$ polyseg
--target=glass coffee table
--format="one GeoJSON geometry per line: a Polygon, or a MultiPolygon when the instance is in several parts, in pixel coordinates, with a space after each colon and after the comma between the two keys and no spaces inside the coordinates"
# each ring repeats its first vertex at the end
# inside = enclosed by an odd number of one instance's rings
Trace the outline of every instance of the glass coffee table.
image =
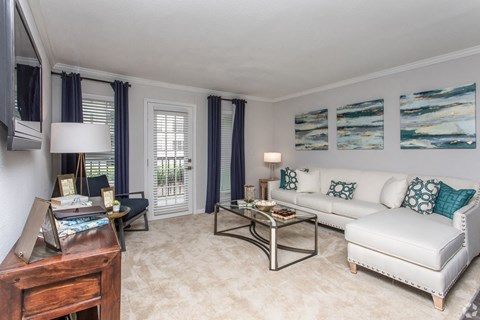
{"type": "Polygon", "coordinates": [[[317,233],[317,215],[304,212],[297,212],[297,217],[287,220],[272,217],[271,212],[264,212],[254,208],[243,207],[239,207],[236,200],[228,202],[220,202],[215,205],[214,222],[214,235],[233,237],[247,241],[257,246],[266,254],[269,259],[269,269],[273,271],[277,271],[294,264],[314,256],[318,254],[317,233]],[[311,222],[314,230],[312,231],[313,249],[305,249],[282,245],[278,244],[277,231],[282,228],[287,228],[297,223],[311,222]],[[250,223],[222,230],[218,230],[218,218],[220,210],[243,218],[250,223]],[[300,258],[283,265],[279,267],[277,254],[279,249],[289,251],[306,254],[300,258]],[[256,225],[262,225],[269,228],[269,239],[262,237],[256,230],[256,225]],[[229,232],[247,227],[252,237],[229,232]]]}

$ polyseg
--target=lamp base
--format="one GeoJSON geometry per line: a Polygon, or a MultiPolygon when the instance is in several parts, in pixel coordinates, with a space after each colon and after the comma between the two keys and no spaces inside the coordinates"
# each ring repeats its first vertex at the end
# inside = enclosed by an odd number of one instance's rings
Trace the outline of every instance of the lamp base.
{"type": "Polygon", "coordinates": [[[273,163],[269,163],[270,169],[270,180],[275,180],[274,170],[275,166],[275,164],[273,163]]]}
{"type": "Polygon", "coordinates": [[[78,190],[79,194],[83,194],[83,175],[85,172],[86,184],[87,192],[87,196],[90,197],[90,193],[88,180],[86,176],[85,165],[86,167],[85,154],[83,153],[79,153],[78,155],[77,166],[75,176],[75,181],[78,177],[79,172],[80,174],[80,190],[78,190]]]}

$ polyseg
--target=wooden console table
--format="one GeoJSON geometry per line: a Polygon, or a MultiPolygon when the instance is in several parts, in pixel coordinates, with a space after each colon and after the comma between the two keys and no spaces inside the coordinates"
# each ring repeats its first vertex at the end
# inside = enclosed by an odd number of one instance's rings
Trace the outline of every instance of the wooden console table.
{"type": "Polygon", "coordinates": [[[121,257],[120,248],[111,224],[61,238],[62,254],[42,260],[28,264],[16,256],[12,249],[0,265],[0,319],[51,319],[77,312],[78,319],[120,319],[121,281],[121,257]]]}

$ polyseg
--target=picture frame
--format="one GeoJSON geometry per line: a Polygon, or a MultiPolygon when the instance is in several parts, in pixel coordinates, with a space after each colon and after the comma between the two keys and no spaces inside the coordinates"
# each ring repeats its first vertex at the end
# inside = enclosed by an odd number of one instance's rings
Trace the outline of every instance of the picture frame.
{"type": "Polygon", "coordinates": [[[55,222],[49,201],[36,197],[33,203],[23,230],[15,246],[14,253],[21,259],[27,263],[33,262],[56,255],[61,254],[61,247],[55,222]],[[40,233],[42,236],[44,242],[38,241],[40,233]]]}
{"type": "Polygon", "coordinates": [[[58,175],[57,178],[58,185],[60,194],[61,197],[66,196],[73,195],[77,194],[75,179],[74,174],[66,174],[64,175],[58,175]]]}
{"type": "Polygon", "coordinates": [[[107,188],[102,188],[101,190],[101,194],[104,206],[107,211],[109,211],[113,210],[113,203],[115,199],[114,187],[109,187],[107,188]]]}

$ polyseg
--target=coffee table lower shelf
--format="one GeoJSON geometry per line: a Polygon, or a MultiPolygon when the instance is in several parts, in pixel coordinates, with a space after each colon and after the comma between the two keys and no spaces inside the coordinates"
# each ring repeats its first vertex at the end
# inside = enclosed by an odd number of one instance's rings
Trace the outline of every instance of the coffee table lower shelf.
{"type": "Polygon", "coordinates": [[[277,221],[272,217],[266,213],[255,210],[257,214],[261,214],[268,218],[270,230],[270,239],[266,239],[257,232],[256,228],[257,222],[243,215],[239,215],[233,211],[229,211],[227,208],[216,205],[214,215],[214,235],[222,236],[226,236],[243,240],[253,244],[261,249],[267,256],[269,260],[269,269],[272,271],[277,271],[307,259],[312,257],[318,254],[317,227],[317,217],[315,216],[308,219],[287,225],[290,226],[298,223],[310,221],[314,227],[314,249],[305,249],[282,245],[278,244],[277,234],[278,230],[277,221]],[[227,212],[233,213],[250,220],[251,223],[222,230],[218,230],[218,215],[220,207],[227,212]],[[282,250],[306,254],[305,256],[280,266],[278,264],[278,250],[282,250]],[[248,228],[252,237],[231,233],[231,231],[237,230],[243,228],[248,228]]]}

